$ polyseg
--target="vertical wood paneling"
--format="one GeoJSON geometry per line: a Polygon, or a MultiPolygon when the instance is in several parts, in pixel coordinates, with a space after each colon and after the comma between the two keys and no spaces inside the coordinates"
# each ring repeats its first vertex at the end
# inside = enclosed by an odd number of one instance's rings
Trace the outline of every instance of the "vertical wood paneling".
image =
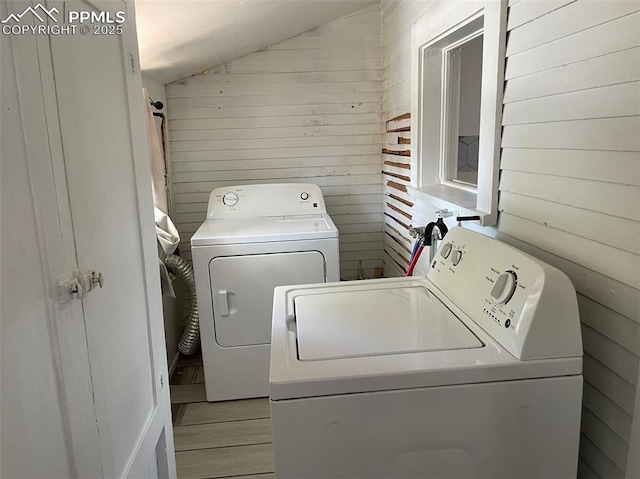
{"type": "Polygon", "coordinates": [[[291,182],[312,182],[321,186],[329,212],[340,230],[341,277],[354,280],[362,268],[366,277],[372,277],[382,265],[383,206],[382,159],[381,151],[383,124],[381,109],[382,80],[381,57],[381,13],[378,7],[363,10],[273,46],[197,75],[167,85],[170,119],[169,126],[173,166],[172,178],[177,225],[182,235],[182,249],[189,258],[189,239],[205,217],[208,194],[215,187],[237,184],[291,182]]]}
{"type": "MultiPolygon", "coordinates": [[[[636,392],[640,346],[639,290],[637,281],[640,184],[640,145],[638,141],[640,70],[638,15],[640,4],[622,1],[601,2],[585,0],[510,0],[508,24],[509,36],[503,124],[505,133],[502,156],[500,215],[497,228],[487,228],[484,233],[502,238],[567,272],[578,290],[584,334],[585,359],[584,368],[585,385],[583,427],[580,449],[579,477],[624,477],[636,392]],[[599,259],[591,257],[596,249],[599,259]]],[[[410,110],[410,68],[411,24],[429,9],[430,1],[383,2],[383,116],[385,120],[410,110]]],[[[385,209],[385,273],[401,275],[408,255],[398,241],[407,237],[399,215],[387,205],[385,209]]],[[[407,210],[415,221],[431,221],[437,206],[407,196],[414,206],[407,210]]],[[[391,148],[394,138],[386,135],[386,148],[391,148]]]]}

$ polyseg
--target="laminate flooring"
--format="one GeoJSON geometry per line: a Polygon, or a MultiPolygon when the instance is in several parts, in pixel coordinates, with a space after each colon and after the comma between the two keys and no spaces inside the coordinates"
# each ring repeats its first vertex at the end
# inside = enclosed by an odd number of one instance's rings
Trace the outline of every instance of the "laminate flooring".
{"type": "Polygon", "coordinates": [[[264,398],[210,403],[206,402],[202,361],[201,356],[195,355],[191,357],[182,356],[171,379],[171,396],[177,469],[178,479],[203,479],[222,478],[253,479],[275,479],[268,398],[264,398]]]}

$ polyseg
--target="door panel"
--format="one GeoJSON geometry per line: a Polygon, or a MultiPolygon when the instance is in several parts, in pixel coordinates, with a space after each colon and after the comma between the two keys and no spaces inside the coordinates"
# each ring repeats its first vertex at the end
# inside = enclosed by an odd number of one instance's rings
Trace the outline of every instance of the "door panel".
{"type": "MultiPolygon", "coordinates": [[[[82,300],[104,477],[123,477],[133,472],[142,464],[156,463],[155,448],[163,429],[157,423],[170,427],[170,408],[166,383],[166,360],[163,350],[163,326],[155,245],[149,166],[143,127],[143,107],[139,72],[136,66],[137,47],[135,43],[134,13],[125,2],[101,2],[97,8],[92,1],[47,2],[61,11],[126,11],[128,23],[124,23],[125,35],[57,35],[50,38],[51,55],[71,214],[79,271],[94,270],[104,275],[104,287],[93,290],[82,300]]],[[[169,429],[170,442],[169,454],[173,455],[172,435],[169,429]]],[[[160,475],[170,474],[172,458],[168,470],[159,471],[160,475]]]]}
{"type": "Polygon", "coordinates": [[[218,257],[213,259],[209,266],[210,282],[212,289],[215,337],[218,344],[224,347],[264,344],[270,344],[273,295],[273,290],[277,286],[325,282],[325,258],[318,250],[305,252],[279,253],[239,256],[218,257]]]}

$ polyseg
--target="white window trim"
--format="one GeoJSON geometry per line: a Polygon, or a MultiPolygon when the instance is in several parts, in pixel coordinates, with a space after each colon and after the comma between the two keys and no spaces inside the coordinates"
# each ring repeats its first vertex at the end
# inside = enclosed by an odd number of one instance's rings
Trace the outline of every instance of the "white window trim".
{"type": "MultiPolygon", "coordinates": [[[[445,207],[462,215],[478,215],[483,226],[493,225],[497,222],[498,190],[506,34],[507,0],[482,0],[458,2],[447,0],[437,0],[412,27],[412,46],[411,103],[412,139],[411,154],[412,162],[411,193],[417,197],[445,207]],[[480,16],[484,16],[482,90],[480,118],[480,134],[477,188],[446,180],[442,163],[447,138],[442,129],[442,119],[448,114],[442,92],[442,65],[437,76],[431,76],[425,90],[424,64],[425,50],[436,51],[433,46],[453,33],[464,29],[480,16]]],[[[442,62],[441,55],[432,57],[432,62],[442,62]]]]}

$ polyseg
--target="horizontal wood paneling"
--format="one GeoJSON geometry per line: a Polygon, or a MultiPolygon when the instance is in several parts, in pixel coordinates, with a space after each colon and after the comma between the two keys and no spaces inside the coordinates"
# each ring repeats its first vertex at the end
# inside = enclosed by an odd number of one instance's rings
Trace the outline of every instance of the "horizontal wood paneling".
{"type": "Polygon", "coordinates": [[[635,388],[634,385],[625,380],[587,353],[584,357],[583,369],[586,382],[606,396],[610,400],[624,411],[631,416],[634,411],[635,388]]]}
{"type": "Polygon", "coordinates": [[[261,128],[265,129],[319,126],[337,126],[367,124],[374,124],[379,125],[381,118],[379,112],[367,113],[356,113],[351,111],[346,114],[324,115],[308,111],[303,115],[293,115],[278,117],[273,117],[265,111],[268,116],[227,118],[172,120],[172,139],[183,139],[177,133],[182,130],[190,131],[219,129],[225,131],[239,128],[244,129],[261,128]]]}
{"type": "Polygon", "coordinates": [[[599,477],[591,467],[580,458],[579,457],[578,466],[578,477],[585,479],[597,479],[599,477]]]}
{"type": "Polygon", "coordinates": [[[625,443],[629,443],[631,428],[631,416],[613,402],[589,383],[585,382],[583,386],[583,404],[588,410],[611,428],[625,443]]]}
{"type": "Polygon", "coordinates": [[[317,146],[313,148],[296,147],[290,148],[284,148],[280,147],[272,148],[248,149],[236,149],[218,150],[214,153],[206,151],[190,151],[176,152],[172,157],[172,162],[193,161],[240,160],[255,159],[271,159],[304,158],[320,156],[365,155],[379,154],[379,149],[380,145],[372,143],[368,145],[353,145],[317,146]]]}
{"type": "Polygon", "coordinates": [[[621,118],[592,119],[569,121],[557,121],[520,125],[504,125],[502,141],[503,147],[537,148],[627,151],[640,151],[640,135],[636,135],[640,128],[640,117],[634,116],[621,118]]]}
{"type": "Polygon", "coordinates": [[[339,156],[321,157],[299,158],[301,157],[272,159],[266,158],[251,160],[247,159],[240,162],[233,160],[225,160],[216,158],[208,161],[187,161],[176,163],[174,172],[187,172],[210,171],[212,167],[217,171],[233,170],[242,169],[247,170],[277,168],[296,168],[308,166],[313,167],[336,166],[373,165],[379,166],[380,162],[379,155],[361,155],[359,156],[339,156]]]}
{"type": "Polygon", "coordinates": [[[573,150],[518,148],[502,148],[501,169],[555,176],[639,186],[640,182],[640,152],[628,152],[593,150],[573,150]]]}
{"type": "Polygon", "coordinates": [[[381,162],[382,122],[381,14],[379,8],[374,7],[357,12],[337,21],[198,75],[166,85],[171,119],[169,125],[173,165],[172,180],[177,224],[182,236],[181,248],[188,258],[189,239],[205,216],[209,192],[214,188],[236,184],[294,182],[310,182],[318,184],[323,191],[329,212],[340,230],[341,240],[341,277],[353,279],[357,277],[359,268],[372,277],[376,268],[382,266],[382,219],[383,215],[381,162]]]}
{"type": "Polygon", "coordinates": [[[637,386],[638,362],[638,357],[632,353],[613,342],[597,331],[584,324],[582,326],[582,334],[584,347],[593,357],[632,385],[637,386]]]}
{"type": "Polygon", "coordinates": [[[217,108],[222,109],[226,108],[262,106],[272,106],[276,107],[298,105],[312,105],[354,103],[364,102],[371,103],[379,102],[380,92],[355,92],[328,95],[323,93],[291,95],[286,93],[284,87],[282,93],[265,96],[241,97],[232,97],[212,96],[192,98],[188,97],[172,98],[168,98],[169,108],[217,108]]]}
{"type": "Polygon", "coordinates": [[[544,18],[538,18],[536,22],[531,22],[516,29],[515,25],[523,12],[519,12],[517,7],[510,12],[509,24],[511,31],[508,44],[507,56],[510,57],[522,51],[529,50],[547,43],[594,27],[637,11],[637,6],[632,2],[624,0],[590,1],[566,1],[562,0],[558,2],[547,1],[543,2],[525,2],[520,5],[531,10],[538,9],[537,13],[545,12],[544,18]],[[552,9],[558,11],[551,15],[545,15],[552,9]]]}
{"type": "MultiPolygon", "coordinates": [[[[204,84],[200,83],[194,84],[189,83],[185,84],[171,84],[167,91],[169,98],[211,97],[224,98],[240,96],[246,97],[259,96],[281,95],[283,91],[282,84],[235,85],[218,86],[214,84],[204,84]]],[[[295,84],[285,83],[290,94],[295,95],[320,94],[338,94],[362,92],[374,92],[379,91],[380,86],[377,81],[311,83],[295,84]]],[[[282,51],[283,54],[288,55],[290,51],[282,51]]],[[[273,55],[271,52],[264,52],[273,55]]]]}
{"type": "Polygon", "coordinates": [[[307,167],[303,170],[298,170],[283,168],[272,168],[244,170],[223,170],[187,172],[182,173],[176,172],[173,178],[176,185],[183,183],[192,183],[200,181],[244,181],[255,182],[256,180],[267,179],[321,177],[357,175],[376,175],[379,171],[379,165],[356,165],[354,166],[307,167]]]}
{"type": "Polygon", "coordinates": [[[637,273],[640,265],[638,256],[609,246],[561,231],[527,219],[518,217],[502,210],[500,222],[500,231],[509,235],[523,238],[542,249],[550,251],[582,266],[599,272],[636,289],[640,289],[640,278],[637,273]]]}
{"type": "Polygon", "coordinates": [[[640,48],[632,48],[630,49],[601,56],[584,61],[561,66],[513,79],[506,83],[504,93],[504,103],[564,93],[640,80],[640,48]]]}
{"type": "Polygon", "coordinates": [[[508,192],[504,190],[500,196],[499,209],[543,225],[624,250],[636,254],[640,254],[640,222],[629,220],[580,208],[569,206],[556,202],[508,192]],[[603,235],[601,231],[616,231],[620,234],[612,235],[603,235]]]}
{"type": "Polygon", "coordinates": [[[621,346],[637,357],[640,356],[640,323],[634,321],[596,302],[579,293],[578,297],[581,319],[583,323],[600,334],[621,346]]]}
{"type": "Polygon", "coordinates": [[[380,105],[376,102],[360,102],[348,103],[340,103],[288,105],[248,106],[226,107],[208,107],[174,108],[174,127],[179,128],[178,120],[208,119],[206,120],[241,118],[255,118],[259,121],[266,116],[273,119],[292,116],[305,117],[309,115],[342,115],[354,113],[375,113],[380,111],[380,105]]]}
{"type": "MultiPolygon", "coordinates": [[[[289,138],[267,139],[262,138],[252,139],[245,139],[235,142],[223,139],[219,140],[185,141],[171,141],[173,151],[178,152],[214,151],[232,149],[258,149],[278,147],[292,148],[303,147],[340,146],[363,145],[373,145],[379,143],[380,139],[380,135],[349,135],[346,133],[343,135],[322,135],[322,133],[318,136],[305,136],[289,138]]],[[[348,131],[347,127],[343,131],[348,131]]]]}
{"type": "Polygon", "coordinates": [[[584,461],[598,477],[609,479],[623,479],[625,476],[624,472],[611,461],[602,451],[599,447],[594,444],[590,438],[583,434],[581,435],[580,448],[580,452],[581,458],[589,458],[584,461]]]}
{"type": "Polygon", "coordinates": [[[640,212],[637,207],[640,197],[638,188],[634,186],[564,177],[558,177],[547,175],[542,175],[506,170],[502,170],[500,190],[542,199],[548,199],[554,202],[636,221],[640,219],[640,212]]]}
{"type": "Polygon", "coordinates": [[[622,478],[626,467],[636,391],[640,350],[640,245],[640,122],[640,5],[636,2],[544,2],[521,0],[510,9],[503,122],[499,232],[519,240],[516,245],[562,269],[570,276],[578,292],[584,351],[584,392],[579,477],[622,478]],[[534,12],[527,18],[519,12],[534,12]]]}
{"type": "Polygon", "coordinates": [[[598,444],[599,449],[621,470],[625,468],[628,451],[628,445],[605,424],[586,408],[583,408],[582,417],[582,431],[584,435],[590,439],[593,443],[598,444]]]}
{"type": "MultiPolygon", "coordinates": [[[[640,32],[637,25],[640,20],[640,13],[634,13],[623,17],[558,39],[515,55],[509,56],[506,64],[505,75],[506,80],[568,64],[586,60],[611,53],[635,47],[640,46],[640,32]]],[[[582,7],[587,4],[583,0],[582,7]]],[[[510,35],[515,34],[513,30],[510,35]]]]}
{"type": "Polygon", "coordinates": [[[542,97],[535,99],[509,103],[504,106],[503,115],[503,124],[507,125],[530,123],[548,122],[631,116],[639,114],[640,106],[640,84],[636,82],[622,84],[542,97]]]}
{"type": "Polygon", "coordinates": [[[545,15],[570,3],[576,0],[548,0],[546,1],[509,1],[508,22],[507,26],[508,30],[512,30],[545,15]]]}

